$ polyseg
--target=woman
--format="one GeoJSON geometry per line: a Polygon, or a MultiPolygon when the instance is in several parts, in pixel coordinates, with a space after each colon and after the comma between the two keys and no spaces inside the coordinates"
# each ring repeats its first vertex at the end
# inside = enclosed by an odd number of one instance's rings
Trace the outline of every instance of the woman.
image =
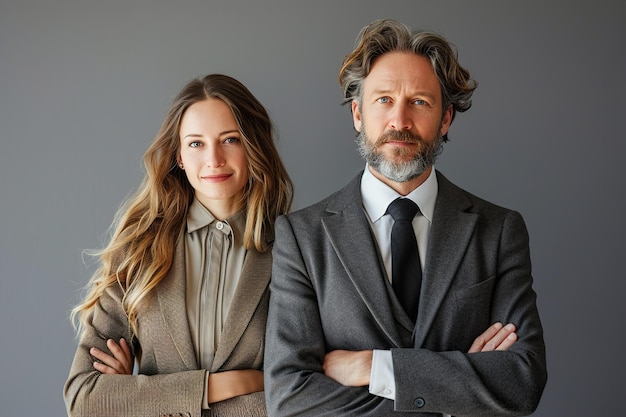
{"type": "Polygon", "coordinates": [[[73,323],[78,319],[80,342],[63,392],[69,415],[145,416],[176,415],[265,415],[262,368],[274,221],[278,215],[289,212],[294,189],[273,142],[273,128],[266,110],[244,85],[228,76],[214,74],[188,83],[176,97],[156,138],[144,155],[146,175],[140,189],[118,212],[109,244],[99,254],[100,266],[89,282],[86,297],[72,312],[73,323]],[[136,360],[139,374],[129,376],[136,360]]]}

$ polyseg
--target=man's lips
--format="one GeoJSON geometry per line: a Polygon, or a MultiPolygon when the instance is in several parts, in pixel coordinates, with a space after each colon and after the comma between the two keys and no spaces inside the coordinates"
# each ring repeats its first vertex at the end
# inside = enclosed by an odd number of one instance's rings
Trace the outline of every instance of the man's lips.
{"type": "Polygon", "coordinates": [[[384,145],[386,144],[396,146],[414,146],[418,144],[417,142],[401,140],[388,140],[381,143],[384,145]]]}

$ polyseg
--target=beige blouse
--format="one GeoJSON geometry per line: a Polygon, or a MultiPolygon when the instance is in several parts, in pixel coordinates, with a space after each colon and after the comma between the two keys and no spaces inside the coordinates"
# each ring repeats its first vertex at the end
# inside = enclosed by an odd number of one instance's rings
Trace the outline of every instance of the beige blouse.
{"type": "Polygon", "coordinates": [[[220,337],[240,276],[246,253],[243,243],[243,237],[245,226],[245,212],[241,211],[223,221],[217,219],[195,198],[187,216],[187,230],[185,242],[186,270],[186,309],[198,363],[201,369],[211,369],[215,352],[220,341],[220,337]]]}

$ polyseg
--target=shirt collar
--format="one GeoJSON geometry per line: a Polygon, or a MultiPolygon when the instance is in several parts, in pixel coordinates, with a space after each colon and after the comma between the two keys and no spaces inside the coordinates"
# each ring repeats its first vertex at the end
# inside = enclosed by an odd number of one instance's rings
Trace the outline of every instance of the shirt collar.
{"type": "MultiPolygon", "coordinates": [[[[212,214],[198,199],[194,198],[193,202],[189,208],[187,216],[187,232],[191,233],[218,221],[212,214]]],[[[229,225],[236,237],[237,236],[243,236],[245,227],[245,210],[241,210],[223,221],[225,223],[229,225]]]]}
{"type": "MultiPolygon", "coordinates": [[[[370,170],[368,164],[366,165],[361,182],[361,193],[364,207],[371,221],[375,222],[385,215],[389,204],[394,200],[402,196],[373,175],[370,170]]],[[[438,191],[438,185],[434,167],[429,176],[422,184],[406,196],[417,204],[423,216],[432,222],[433,215],[438,191]]]]}

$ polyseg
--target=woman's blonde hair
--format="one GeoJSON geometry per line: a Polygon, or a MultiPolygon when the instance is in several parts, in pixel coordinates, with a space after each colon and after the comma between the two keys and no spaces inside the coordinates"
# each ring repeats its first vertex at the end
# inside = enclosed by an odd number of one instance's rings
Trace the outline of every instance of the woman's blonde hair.
{"type": "Polygon", "coordinates": [[[99,258],[99,266],[87,284],[85,299],[71,311],[72,324],[78,322],[79,334],[83,330],[93,309],[104,292],[110,286],[119,285],[124,293],[122,302],[134,334],[137,330],[137,313],[146,297],[162,280],[172,266],[176,243],[185,226],[188,209],[194,197],[194,191],[177,162],[180,145],[179,131],[182,118],[186,110],[195,103],[211,98],[220,99],[230,107],[239,127],[250,174],[244,192],[244,206],[247,214],[244,241],[245,248],[266,251],[273,238],[274,220],[289,211],[293,196],[293,185],[274,144],[274,129],[266,109],[245,86],[233,78],[219,74],[212,74],[188,83],[175,98],[156,137],[143,156],[146,174],[137,192],[124,203],[116,215],[111,227],[112,235],[108,245],[103,249],[94,253],[99,258]]]}

